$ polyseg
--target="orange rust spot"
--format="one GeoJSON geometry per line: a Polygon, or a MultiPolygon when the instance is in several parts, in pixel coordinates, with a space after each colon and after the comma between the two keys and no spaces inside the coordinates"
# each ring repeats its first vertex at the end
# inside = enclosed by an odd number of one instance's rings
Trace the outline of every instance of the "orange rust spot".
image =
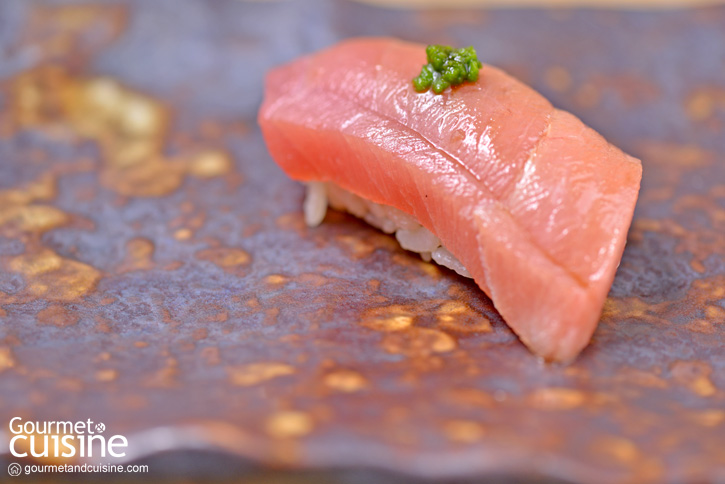
{"type": "Polygon", "coordinates": [[[100,277],[100,273],[91,266],[59,256],[54,252],[48,249],[41,249],[35,253],[14,257],[9,262],[9,270],[23,274],[26,278],[27,285],[20,293],[7,297],[6,302],[19,302],[36,298],[43,298],[53,301],[62,302],[71,301],[83,296],[93,290],[100,277]]]}
{"type": "Polygon", "coordinates": [[[411,307],[399,305],[384,306],[367,310],[362,318],[361,324],[366,327],[378,331],[399,331],[411,327],[414,319],[415,309],[411,307]]]}
{"type": "Polygon", "coordinates": [[[99,305],[105,306],[109,305],[117,301],[117,299],[115,297],[111,296],[104,296],[99,303],[101,304],[99,305]]]}
{"type": "Polygon", "coordinates": [[[705,309],[705,315],[708,320],[714,323],[721,323],[725,322],[725,309],[719,306],[712,305],[708,305],[705,309]]]}
{"type": "Polygon", "coordinates": [[[490,321],[484,316],[475,312],[467,304],[457,301],[449,301],[441,305],[437,311],[437,318],[441,327],[447,330],[455,331],[464,333],[479,332],[489,332],[492,330],[490,321]]]}
{"type": "Polygon", "coordinates": [[[710,117],[714,113],[715,109],[714,103],[712,97],[706,93],[700,90],[691,94],[686,101],[685,104],[686,111],[689,117],[694,121],[701,121],[710,117]]]}
{"type": "Polygon", "coordinates": [[[703,296],[712,300],[718,300],[725,297],[725,276],[720,275],[711,278],[701,279],[697,279],[692,282],[692,288],[699,293],[702,293],[703,296]]]}
{"type": "Polygon", "coordinates": [[[374,295],[369,296],[369,303],[372,304],[383,304],[388,303],[389,299],[386,297],[382,295],[378,294],[374,295]]]}
{"type": "Polygon", "coordinates": [[[631,368],[624,368],[616,374],[615,379],[620,382],[629,383],[645,387],[656,388],[660,388],[664,389],[668,387],[668,382],[656,374],[642,370],[631,368]]]}
{"type": "Polygon", "coordinates": [[[535,391],[529,395],[528,400],[533,407],[545,410],[570,410],[580,406],[585,402],[586,396],[584,393],[578,390],[567,388],[551,387],[553,388],[543,388],[535,391]]]}
{"type": "Polygon", "coordinates": [[[33,127],[54,121],[57,115],[59,101],[55,95],[66,78],[63,71],[57,66],[43,66],[43,67],[26,71],[17,76],[9,87],[11,93],[9,111],[13,113],[12,118],[19,127],[33,127]]]}
{"type": "Polygon", "coordinates": [[[263,324],[268,325],[276,324],[280,311],[278,307],[270,308],[265,310],[265,316],[263,324]]]}
{"type": "Polygon", "coordinates": [[[709,87],[699,88],[690,93],[685,102],[685,109],[690,119],[697,122],[704,121],[713,116],[717,110],[721,110],[725,111],[725,89],[718,86],[707,86],[709,87]]]}
{"type": "Polygon", "coordinates": [[[207,150],[196,154],[190,161],[189,166],[189,170],[192,175],[203,178],[208,178],[217,177],[229,173],[232,167],[232,163],[228,153],[217,150],[207,150]]]}
{"type": "Polygon", "coordinates": [[[286,276],[278,274],[272,274],[265,277],[264,280],[267,284],[274,285],[280,285],[285,284],[288,282],[288,278],[286,276]]]}
{"type": "Polygon", "coordinates": [[[181,241],[188,240],[193,236],[193,233],[190,229],[186,228],[181,228],[174,232],[174,238],[177,240],[181,241]]]}
{"type": "Polygon", "coordinates": [[[265,429],[268,434],[275,438],[294,438],[301,437],[311,432],[314,427],[314,422],[310,415],[303,412],[290,410],[288,411],[282,411],[274,414],[267,419],[265,423],[265,429]]]}
{"type": "Polygon", "coordinates": [[[455,442],[466,443],[472,443],[480,440],[485,434],[485,429],[480,423],[468,420],[450,420],[443,425],[443,431],[448,439],[455,442]]]}
{"type": "Polygon", "coordinates": [[[637,218],[633,223],[633,228],[640,231],[644,231],[657,232],[663,229],[661,221],[651,219],[637,218]]]}
{"type": "Polygon", "coordinates": [[[5,310],[1,307],[0,308],[0,318],[8,316],[7,315],[7,314],[5,310]]]}
{"type": "Polygon", "coordinates": [[[264,227],[264,225],[260,223],[251,223],[246,225],[245,225],[243,230],[242,232],[242,236],[246,238],[254,235],[261,231],[264,227]]]}
{"type": "Polygon", "coordinates": [[[705,334],[712,334],[716,332],[715,326],[711,322],[701,319],[696,319],[687,323],[685,326],[689,331],[705,334]]]}
{"type": "Polygon", "coordinates": [[[96,34],[92,37],[95,41],[89,50],[94,51],[106,45],[122,32],[126,23],[126,10],[120,5],[41,5],[33,7],[30,13],[29,21],[24,31],[33,41],[33,45],[39,54],[47,56],[84,55],[91,54],[82,48],[88,49],[88,45],[81,42],[81,38],[88,35],[91,31],[96,34]]]}
{"type": "Polygon", "coordinates": [[[113,369],[104,369],[96,371],[96,380],[100,382],[108,382],[112,381],[116,379],[118,375],[117,371],[113,369]]]}
{"type": "Polygon", "coordinates": [[[692,413],[690,415],[693,420],[700,425],[707,427],[714,427],[725,424],[725,410],[715,409],[706,410],[692,413]]]}
{"type": "Polygon", "coordinates": [[[144,348],[149,346],[149,343],[145,341],[136,341],[132,344],[136,347],[139,348],[144,348]]]}
{"type": "Polygon", "coordinates": [[[216,323],[223,322],[227,321],[229,316],[228,311],[222,307],[217,305],[208,305],[204,307],[204,311],[205,315],[204,320],[206,322],[216,323]]]}
{"type": "Polygon", "coordinates": [[[368,320],[363,322],[362,324],[367,327],[379,331],[397,331],[405,329],[413,325],[413,316],[397,315],[386,318],[368,320]]]}
{"type": "Polygon", "coordinates": [[[401,354],[411,357],[425,357],[435,353],[440,353],[452,351],[457,345],[455,340],[447,334],[441,331],[434,329],[412,327],[402,331],[397,331],[386,334],[382,342],[382,346],[387,352],[395,354],[401,354]]]}
{"type": "Polygon", "coordinates": [[[0,231],[8,233],[12,236],[20,232],[37,235],[49,230],[68,224],[70,218],[66,213],[52,206],[34,203],[40,201],[48,201],[56,196],[56,180],[52,174],[44,174],[22,188],[0,190],[0,231]]]}
{"type": "Polygon", "coordinates": [[[37,127],[71,129],[72,136],[96,141],[99,145],[105,162],[100,174],[101,183],[120,194],[132,197],[159,197],[171,193],[180,187],[187,173],[202,177],[212,177],[227,173],[232,168],[228,155],[218,150],[201,150],[191,161],[171,160],[164,156],[163,149],[168,129],[170,115],[167,108],[156,100],[124,87],[116,81],[107,77],[85,78],[72,77],[63,68],[56,66],[45,66],[23,73],[12,83],[11,89],[15,94],[11,107],[21,125],[37,127]]]}
{"type": "Polygon", "coordinates": [[[708,397],[712,396],[718,391],[708,376],[700,376],[693,381],[690,386],[693,392],[702,397],[708,397]]]}
{"type": "Polygon", "coordinates": [[[706,270],[705,266],[700,261],[696,259],[692,259],[690,262],[690,267],[695,271],[701,274],[705,272],[706,270]]]}
{"type": "Polygon", "coordinates": [[[117,166],[128,165],[142,161],[141,157],[131,159],[119,157],[124,149],[135,142],[138,146],[143,144],[153,148],[160,144],[160,138],[165,132],[168,119],[168,114],[163,106],[154,100],[124,87],[114,80],[105,77],[78,79],[69,78],[61,95],[64,111],[76,130],[84,136],[98,140],[104,149],[106,161],[117,166]],[[112,152],[109,148],[115,146],[120,151],[112,152]]]}
{"type": "Polygon", "coordinates": [[[638,298],[630,297],[628,298],[608,298],[605,302],[604,308],[602,314],[602,320],[617,320],[621,318],[628,318],[637,319],[654,324],[663,324],[665,321],[657,315],[657,306],[649,304],[638,298]]]}
{"type": "MultiPolygon", "coordinates": [[[[423,260],[416,260],[415,265],[420,269],[428,276],[433,278],[437,278],[441,277],[441,271],[440,267],[436,264],[431,262],[427,262],[423,260]]],[[[393,258],[395,259],[395,255],[393,258]]]]}
{"type": "Polygon", "coordinates": [[[16,363],[10,348],[6,346],[2,346],[4,347],[0,347],[0,373],[15,367],[16,363]]]}
{"type": "Polygon", "coordinates": [[[670,371],[673,379],[682,385],[690,389],[692,392],[701,397],[711,397],[718,391],[712,382],[709,377],[713,369],[706,362],[692,361],[677,361],[670,366],[670,371]]]}
{"type": "Polygon", "coordinates": [[[167,308],[161,308],[162,321],[167,324],[177,324],[177,321],[175,321],[170,312],[167,308]]]}
{"type": "Polygon", "coordinates": [[[284,230],[292,230],[301,231],[306,228],[302,214],[297,212],[290,213],[281,215],[277,218],[275,222],[278,227],[284,230]]]}
{"type": "Polygon", "coordinates": [[[347,369],[339,369],[331,372],[324,376],[323,381],[327,387],[343,392],[350,393],[359,391],[367,387],[368,383],[366,379],[359,373],[355,371],[347,369]]]}
{"type": "Polygon", "coordinates": [[[118,270],[121,273],[139,270],[147,270],[154,267],[153,258],[155,248],[153,242],[145,238],[133,238],[126,243],[126,249],[127,253],[125,258],[118,270]]]}
{"type": "Polygon", "coordinates": [[[349,251],[354,258],[359,259],[367,257],[376,249],[375,245],[366,240],[354,235],[340,235],[336,236],[336,240],[341,243],[343,247],[349,251]]]}
{"type": "Polygon", "coordinates": [[[393,263],[403,266],[416,268],[428,277],[437,278],[441,278],[441,268],[436,264],[431,262],[427,262],[421,259],[414,254],[408,253],[395,253],[392,257],[393,263]]]}
{"type": "Polygon", "coordinates": [[[68,215],[54,207],[43,205],[29,205],[27,206],[15,206],[5,207],[0,213],[0,228],[25,232],[34,232],[41,233],[66,224],[69,220],[68,215]]]}
{"type": "Polygon", "coordinates": [[[0,206],[4,207],[14,205],[27,205],[34,202],[41,201],[50,201],[57,197],[57,184],[55,176],[51,173],[45,173],[34,180],[26,184],[24,188],[16,188],[4,190],[0,190],[0,206]]]}
{"type": "Polygon", "coordinates": [[[110,353],[106,351],[105,352],[101,352],[96,358],[97,361],[109,361],[111,358],[111,353],[110,353]]]}
{"type": "Polygon", "coordinates": [[[164,271],[174,271],[182,267],[183,266],[183,262],[179,261],[172,261],[162,266],[162,267],[164,271]]]}
{"type": "Polygon", "coordinates": [[[629,464],[639,460],[642,455],[636,445],[631,441],[621,437],[611,436],[598,437],[593,443],[593,451],[610,456],[622,464],[629,464]]]}
{"type": "Polygon", "coordinates": [[[376,292],[379,290],[380,286],[380,281],[375,279],[372,279],[367,281],[367,285],[371,293],[372,292],[376,292]]]}
{"type": "Polygon", "coordinates": [[[217,247],[200,250],[195,255],[197,259],[208,261],[227,272],[235,273],[244,266],[250,264],[251,258],[247,252],[239,248],[217,247]]]}
{"type": "Polygon", "coordinates": [[[258,362],[245,365],[227,368],[227,373],[232,384],[240,386],[248,386],[255,385],[275,378],[294,374],[296,372],[295,368],[287,364],[278,362],[258,362]]]}
{"type": "Polygon", "coordinates": [[[143,136],[151,134],[155,134],[159,132],[164,121],[165,116],[158,104],[151,100],[130,91],[126,91],[125,98],[116,108],[120,108],[118,112],[113,114],[118,116],[117,121],[122,132],[131,136],[143,136]]]}
{"type": "Polygon", "coordinates": [[[127,167],[119,168],[110,168],[103,171],[100,178],[103,185],[122,195],[133,197],[162,197],[175,191],[181,186],[185,174],[183,166],[160,158],[152,158],[142,163],[135,163],[127,167]]]}
{"type": "Polygon", "coordinates": [[[53,325],[57,327],[66,327],[74,325],[79,321],[79,317],[77,313],[67,310],[64,306],[57,304],[52,304],[37,313],[36,318],[39,324],[49,325],[53,325]]]}
{"type": "Polygon", "coordinates": [[[86,80],[71,79],[62,96],[65,113],[75,130],[82,136],[96,140],[101,147],[106,163],[100,177],[102,183],[107,187],[123,195],[137,197],[157,197],[171,193],[180,187],[187,169],[185,163],[171,162],[163,157],[162,149],[168,123],[168,112],[161,104],[150,98],[124,88],[114,80],[106,78],[95,78],[86,80]]]}
{"type": "Polygon", "coordinates": [[[571,87],[572,81],[571,76],[567,70],[560,66],[552,66],[545,71],[544,79],[548,86],[552,89],[559,92],[563,92],[567,90],[571,87]]]}

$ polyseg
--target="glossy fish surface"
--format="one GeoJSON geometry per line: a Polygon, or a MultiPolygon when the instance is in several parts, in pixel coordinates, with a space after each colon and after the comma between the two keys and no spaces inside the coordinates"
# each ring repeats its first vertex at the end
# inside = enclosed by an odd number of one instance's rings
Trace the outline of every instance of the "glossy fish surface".
{"type": "Polygon", "coordinates": [[[587,345],[596,326],[624,248],[638,194],[642,171],[640,161],[623,153],[573,115],[554,108],[543,96],[496,68],[485,64],[477,81],[436,94],[415,92],[411,81],[426,61],[425,46],[386,38],[353,39],[274,69],[268,75],[259,120],[270,154],[288,175],[296,180],[331,182],[365,199],[403,210],[440,238],[444,246],[462,262],[514,332],[536,354],[550,361],[570,361],[587,345]]]}

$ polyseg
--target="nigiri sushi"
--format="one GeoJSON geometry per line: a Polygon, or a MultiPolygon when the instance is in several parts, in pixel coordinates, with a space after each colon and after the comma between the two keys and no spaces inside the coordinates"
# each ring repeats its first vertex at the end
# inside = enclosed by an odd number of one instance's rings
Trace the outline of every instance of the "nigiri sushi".
{"type": "Polygon", "coordinates": [[[308,225],[320,224],[329,206],[350,212],[389,233],[394,233],[402,246],[474,280],[489,297],[507,324],[533,353],[549,361],[571,362],[588,343],[595,329],[624,248],[638,194],[642,171],[641,162],[617,149],[573,115],[554,108],[543,96],[495,67],[485,64],[474,82],[466,82],[441,92],[417,90],[412,81],[426,62],[426,46],[387,38],[360,38],[347,41],[273,69],[266,76],[264,99],[257,118],[271,156],[290,177],[309,184],[304,210],[308,225]]]}

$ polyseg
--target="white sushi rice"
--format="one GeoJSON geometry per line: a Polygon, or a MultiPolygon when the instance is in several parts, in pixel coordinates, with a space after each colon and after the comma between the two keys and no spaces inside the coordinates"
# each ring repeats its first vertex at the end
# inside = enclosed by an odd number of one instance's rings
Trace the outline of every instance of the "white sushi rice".
{"type": "Polygon", "coordinates": [[[452,270],[465,277],[472,277],[463,265],[443,246],[438,238],[409,215],[394,207],[378,204],[364,199],[332,183],[318,182],[308,182],[307,187],[307,193],[303,205],[305,222],[308,226],[313,227],[319,225],[325,217],[328,205],[337,210],[348,212],[389,234],[395,233],[395,237],[404,249],[418,253],[426,261],[433,261],[452,270]]]}

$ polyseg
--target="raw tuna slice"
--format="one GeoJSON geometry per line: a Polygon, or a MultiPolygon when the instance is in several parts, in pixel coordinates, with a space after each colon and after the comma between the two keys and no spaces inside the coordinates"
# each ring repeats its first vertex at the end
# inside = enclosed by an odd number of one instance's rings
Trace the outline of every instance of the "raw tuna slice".
{"type": "Polygon", "coordinates": [[[533,352],[549,360],[570,361],[586,346],[594,330],[622,254],[637,198],[642,169],[640,161],[617,149],[573,115],[553,108],[541,95],[496,68],[484,64],[478,81],[450,89],[441,94],[415,92],[411,82],[426,62],[425,46],[382,37],[351,40],[274,69],[267,76],[264,102],[259,113],[259,122],[272,157],[292,179],[322,183],[358,201],[367,201],[380,223],[380,206],[413,218],[439,240],[446,257],[462,264],[494,304],[506,322],[533,352]]]}

